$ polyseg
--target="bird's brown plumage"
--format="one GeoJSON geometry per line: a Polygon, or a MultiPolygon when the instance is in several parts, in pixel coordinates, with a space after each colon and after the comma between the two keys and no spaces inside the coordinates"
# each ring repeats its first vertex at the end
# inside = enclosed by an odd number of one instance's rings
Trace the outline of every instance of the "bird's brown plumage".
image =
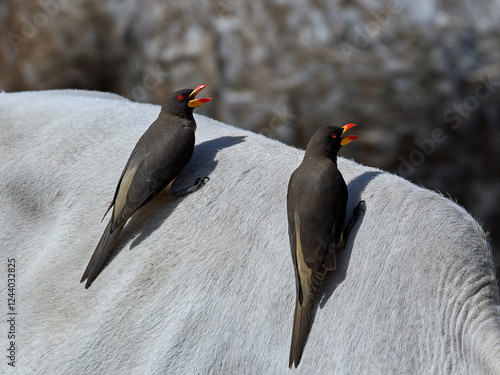
{"type": "Polygon", "coordinates": [[[196,124],[192,113],[193,108],[211,99],[194,99],[195,95],[205,86],[201,85],[194,90],[181,90],[173,94],[163,105],[158,117],[151,125],[138,141],[128,160],[117,185],[113,199],[106,213],[113,207],[111,218],[92,256],[82,277],[81,282],[87,279],[86,288],[88,288],[98,275],[123,228],[132,215],[172,183],[185,165],[189,162],[194,150],[196,124]]]}
{"type": "Polygon", "coordinates": [[[312,308],[321,290],[326,272],[336,268],[335,252],[341,241],[348,197],[347,187],[343,178],[337,168],[336,157],[343,141],[345,145],[350,141],[356,139],[355,136],[348,137],[341,137],[342,132],[354,125],[346,125],[344,129],[330,126],[321,128],[313,135],[307,147],[303,161],[291,176],[288,188],[287,201],[288,226],[290,243],[296,282],[296,302],[289,361],[289,367],[297,367],[300,362],[308,333],[312,308]]]}

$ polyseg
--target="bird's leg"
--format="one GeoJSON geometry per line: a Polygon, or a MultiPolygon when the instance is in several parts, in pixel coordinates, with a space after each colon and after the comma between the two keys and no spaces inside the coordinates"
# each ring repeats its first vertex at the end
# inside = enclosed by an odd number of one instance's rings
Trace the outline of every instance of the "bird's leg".
{"type": "Polygon", "coordinates": [[[354,209],[353,212],[352,216],[347,225],[343,230],[340,241],[336,249],[337,252],[341,251],[344,249],[351,231],[354,226],[359,218],[361,211],[364,211],[365,209],[363,206],[365,205],[365,201],[361,200],[354,209]]]}
{"type": "Polygon", "coordinates": [[[183,190],[176,192],[172,192],[171,194],[174,199],[190,194],[198,190],[202,187],[209,181],[209,177],[205,177],[203,178],[198,178],[193,186],[183,190]]]}

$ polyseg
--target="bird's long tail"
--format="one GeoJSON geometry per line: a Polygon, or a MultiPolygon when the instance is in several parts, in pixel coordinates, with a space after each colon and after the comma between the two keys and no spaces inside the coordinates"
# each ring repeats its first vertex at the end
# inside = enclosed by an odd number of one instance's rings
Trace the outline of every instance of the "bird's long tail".
{"type": "Polygon", "coordinates": [[[101,271],[103,266],[124,226],[123,224],[112,232],[111,231],[112,220],[110,220],[85,270],[80,282],[83,282],[86,278],[87,280],[85,287],[87,289],[97,277],[101,271]]]}
{"type": "Polygon", "coordinates": [[[289,369],[293,364],[296,368],[300,363],[303,351],[309,330],[309,325],[312,309],[317,298],[321,290],[327,270],[323,267],[321,267],[317,270],[313,270],[310,284],[302,290],[303,299],[301,304],[297,297],[295,310],[291,344],[289,362],[289,369]]]}

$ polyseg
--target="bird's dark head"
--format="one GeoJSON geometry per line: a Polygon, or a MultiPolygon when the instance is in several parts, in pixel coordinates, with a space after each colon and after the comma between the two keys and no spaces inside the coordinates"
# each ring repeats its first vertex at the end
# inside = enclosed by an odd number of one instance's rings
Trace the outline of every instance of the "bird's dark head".
{"type": "Polygon", "coordinates": [[[317,130],[308,143],[306,150],[306,154],[317,155],[324,155],[329,157],[335,161],[337,154],[341,147],[359,138],[360,137],[355,135],[347,136],[343,136],[343,133],[357,125],[351,123],[343,126],[344,127],[329,126],[325,126],[317,130]]]}
{"type": "Polygon", "coordinates": [[[196,99],[196,95],[207,85],[200,85],[194,89],[184,89],[174,92],[163,104],[161,109],[179,116],[191,119],[193,118],[193,109],[211,100],[211,98],[204,98],[196,99]]]}

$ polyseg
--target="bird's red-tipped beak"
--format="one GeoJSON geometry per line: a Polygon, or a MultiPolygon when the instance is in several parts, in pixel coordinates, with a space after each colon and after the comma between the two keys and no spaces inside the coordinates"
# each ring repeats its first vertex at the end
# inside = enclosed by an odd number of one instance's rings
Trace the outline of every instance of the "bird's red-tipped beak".
{"type": "MultiPolygon", "coordinates": [[[[341,137],[341,145],[343,146],[359,138],[359,136],[353,135],[351,136],[349,136],[341,137]]],[[[342,133],[342,134],[346,131],[355,126],[357,125],[353,123],[350,123],[345,125],[342,128],[344,129],[342,133]]]]}
{"type": "Polygon", "coordinates": [[[207,86],[205,85],[200,85],[197,87],[190,93],[189,98],[188,107],[194,108],[200,106],[205,103],[209,102],[212,98],[205,98],[195,99],[196,95],[204,88],[207,86]]]}

